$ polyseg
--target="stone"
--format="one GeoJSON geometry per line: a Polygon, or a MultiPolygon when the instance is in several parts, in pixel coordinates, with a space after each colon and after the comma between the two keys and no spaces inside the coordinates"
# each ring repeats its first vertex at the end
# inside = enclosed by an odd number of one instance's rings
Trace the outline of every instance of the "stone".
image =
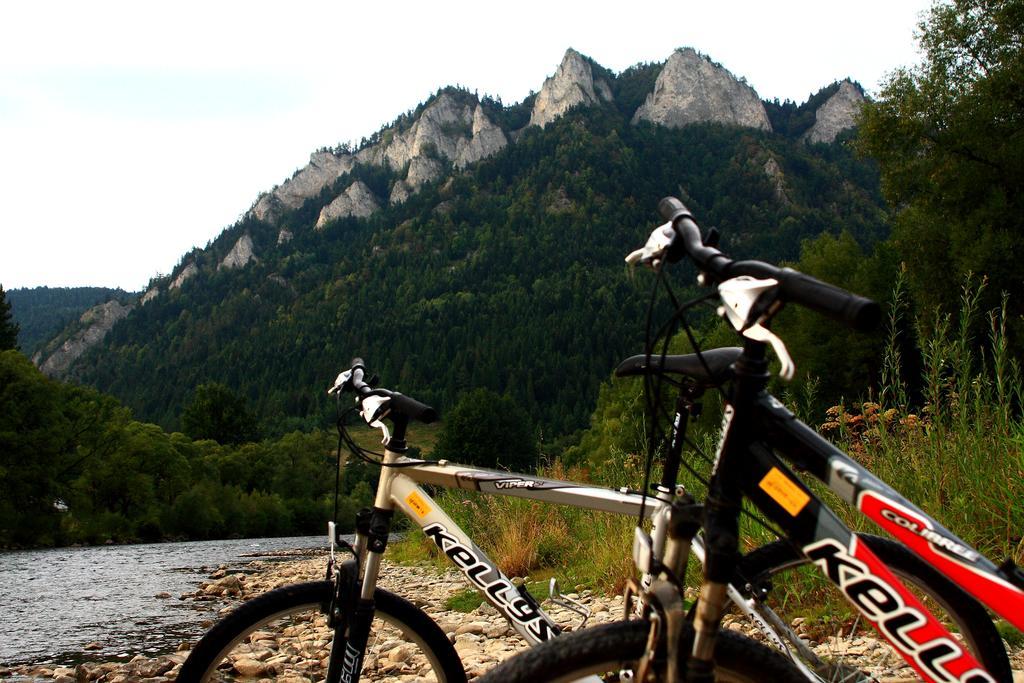
{"type": "Polygon", "coordinates": [[[591,65],[585,57],[571,47],[566,52],[561,63],[553,76],[546,79],[535,100],[529,124],[543,127],[576,106],[604,103],[613,100],[610,88],[606,82],[600,79],[595,81],[591,65]]]}
{"type": "Polygon", "coordinates": [[[843,131],[855,126],[865,101],[863,93],[850,80],[844,80],[840,85],[838,90],[823,104],[815,112],[815,123],[801,138],[809,144],[834,142],[837,136],[843,131]]]}
{"type": "Polygon", "coordinates": [[[100,676],[101,672],[97,666],[83,663],[76,666],[75,669],[75,678],[78,683],[83,683],[87,681],[95,680],[100,676]]]}
{"type": "Polygon", "coordinates": [[[283,212],[301,207],[306,200],[316,196],[326,187],[351,170],[355,162],[352,156],[347,154],[337,154],[327,151],[320,151],[311,155],[309,164],[296,172],[291,178],[259,198],[251,210],[251,214],[259,220],[272,223],[278,219],[283,212]]]}
{"type": "Polygon", "coordinates": [[[218,270],[239,268],[243,267],[249,263],[257,260],[254,254],[254,246],[253,241],[249,233],[244,233],[235,243],[230,251],[218,265],[218,270]]]}
{"type": "Polygon", "coordinates": [[[755,91],[726,70],[690,48],[684,48],[676,51],[670,56],[658,77],[653,91],[635,113],[633,119],[634,124],[645,121],[676,128],[700,122],[711,122],[770,131],[771,127],[763,104],[755,91]]]}
{"type": "Polygon", "coordinates": [[[455,632],[457,636],[464,634],[484,634],[487,628],[487,624],[484,622],[473,622],[464,624],[458,627],[455,632]]]}
{"type": "MultiPolygon", "coordinates": [[[[411,126],[404,130],[394,128],[382,130],[380,141],[361,150],[353,155],[341,155],[330,152],[319,152],[312,155],[309,164],[284,183],[258,199],[250,213],[259,220],[274,223],[285,211],[295,209],[352,170],[356,163],[388,167],[397,171],[408,168],[407,174],[393,188],[388,199],[391,204],[401,203],[424,184],[443,176],[445,160],[458,169],[492,155],[508,144],[508,139],[499,126],[489,119],[481,105],[468,94],[462,96],[445,91],[434,98],[425,106],[411,126]]],[[[362,197],[337,198],[323,210],[317,222],[318,229],[331,220],[346,215],[367,215],[376,209],[368,210],[364,192],[362,197]],[[352,214],[353,204],[361,208],[352,214]]],[[[279,244],[292,238],[282,230],[278,238],[279,244]]]]}
{"type": "Polygon", "coordinates": [[[135,306],[134,302],[123,303],[116,300],[111,300],[88,309],[80,316],[78,329],[56,349],[38,352],[32,359],[44,374],[51,377],[62,378],[66,375],[72,364],[87,351],[101,342],[117,322],[126,317],[135,306]]]}
{"type": "Polygon", "coordinates": [[[186,281],[198,274],[198,268],[195,262],[189,262],[172,282],[168,288],[172,290],[180,288],[186,281]]]}
{"type": "Polygon", "coordinates": [[[172,669],[176,663],[165,658],[159,658],[152,660],[138,662],[138,664],[134,669],[137,674],[143,678],[152,678],[163,675],[172,669]]]}
{"type": "Polygon", "coordinates": [[[416,191],[425,184],[441,177],[445,170],[445,168],[441,161],[434,158],[423,156],[419,156],[414,158],[410,161],[408,171],[405,182],[412,191],[416,191]]]}
{"type": "Polygon", "coordinates": [[[216,596],[227,595],[229,596],[241,594],[241,580],[240,575],[232,574],[224,577],[203,587],[203,592],[209,596],[216,596]]]}
{"type": "Polygon", "coordinates": [[[329,204],[322,209],[315,227],[318,230],[322,229],[327,223],[345,217],[353,216],[359,218],[366,218],[380,209],[380,204],[377,198],[366,184],[360,181],[356,180],[329,204]]]}
{"type": "Polygon", "coordinates": [[[400,179],[392,188],[389,200],[389,204],[394,205],[403,203],[412,195],[413,191],[406,181],[400,179]]]}
{"type": "Polygon", "coordinates": [[[160,292],[160,290],[158,286],[155,285],[150,287],[140,299],[140,305],[144,305],[158,296],[160,292]]]}
{"type": "Polygon", "coordinates": [[[270,667],[263,662],[253,659],[240,659],[233,662],[233,667],[238,673],[244,677],[256,678],[268,675],[270,667]]]}
{"type": "Polygon", "coordinates": [[[473,137],[473,118],[475,109],[450,93],[442,92],[425,107],[411,127],[404,132],[395,134],[381,151],[381,161],[396,170],[404,168],[418,157],[445,159],[455,162],[458,158],[460,142],[464,145],[473,137]]]}
{"type": "Polygon", "coordinates": [[[399,645],[389,650],[387,654],[388,659],[394,662],[399,663],[407,661],[413,656],[417,649],[412,644],[405,644],[403,645],[399,645]]]}
{"type": "Polygon", "coordinates": [[[457,168],[462,168],[469,164],[491,156],[499,151],[508,144],[508,140],[501,128],[487,117],[482,107],[478,104],[473,113],[472,128],[472,136],[467,140],[461,141],[457,147],[457,153],[454,163],[457,168]]]}
{"type": "Polygon", "coordinates": [[[774,195],[779,202],[785,205],[790,205],[791,203],[786,187],[785,176],[780,166],[777,161],[773,156],[769,156],[762,167],[765,174],[772,186],[774,195]]]}

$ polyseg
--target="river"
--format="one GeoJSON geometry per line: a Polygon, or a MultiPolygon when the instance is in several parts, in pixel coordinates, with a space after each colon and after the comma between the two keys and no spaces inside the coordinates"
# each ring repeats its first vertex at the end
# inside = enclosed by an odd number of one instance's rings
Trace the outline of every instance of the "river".
{"type": "Polygon", "coordinates": [[[229,540],[0,552],[0,645],[0,665],[53,662],[74,663],[88,659],[109,660],[127,659],[137,654],[153,655],[174,651],[182,640],[194,640],[205,630],[199,623],[214,617],[210,610],[214,604],[178,600],[180,594],[193,591],[221,563],[237,569],[253,559],[286,550],[324,548],[326,536],[308,537],[229,540]],[[100,648],[83,653],[84,646],[97,642],[100,648]],[[170,593],[172,598],[156,598],[158,593],[170,593]]]}

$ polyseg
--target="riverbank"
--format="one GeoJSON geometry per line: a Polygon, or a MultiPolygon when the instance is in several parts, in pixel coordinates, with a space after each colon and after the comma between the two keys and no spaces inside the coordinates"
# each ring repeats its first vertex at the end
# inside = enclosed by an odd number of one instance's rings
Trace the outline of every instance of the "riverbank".
{"type": "MultiPolygon", "coordinates": [[[[386,564],[381,577],[381,587],[400,594],[422,609],[438,623],[453,643],[470,677],[474,678],[526,646],[492,607],[483,603],[464,612],[452,608],[457,603],[473,605],[474,599],[466,600],[466,582],[456,570],[440,571],[434,567],[386,564]]],[[[174,596],[159,594],[153,599],[173,599],[200,604],[208,609],[204,627],[243,601],[284,584],[322,579],[326,558],[320,552],[305,556],[254,560],[236,568],[219,567],[194,591],[174,596]]],[[[103,683],[160,683],[174,681],[194,642],[181,642],[176,652],[150,657],[140,655],[129,661],[87,662],[75,665],[19,666],[0,669],[0,677],[12,682],[51,681],[58,683],[82,683],[88,681],[103,683]]],[[[815,644],[822,653],[844,651],[852,655],[857,665],[886,666],[879,659],[881,644],[870,636],[815,644]]],[[[587,606],[592,612],[588,626],[621,619],[623,613],[622,597],[596,595],[587,590],[570,596],[587,606]]],[[[545,604],[545,608],[559,624],[571,627],[579,622],[579,616],[560,607],[545,604]]],[[[368,652],[369,661],[391,664],[387,651],[396,648],[393,640],[373,646],[380,650],[368,652]]],[[[910,672],[897,667],[884,670],[885,678],[895,680],[915,680],[910,672]]],[[[1018,649],[1012,657],[1015,670],[1024,669],[1024,653],[1018,649]]],[[[742,630],[742,624],[727,616],[727,627],[742,630]]],[[[1024,673],[1015,673],[1014,682],[1024,681],[1024,673]]]]}
{"type": "MultiPolygon", "coordinates": [[[[526,646],[489,605],[484,605],[467,613],[450,609],[446,605],[455,594],[465,592],[467,585],[461,574],[453,570],[439,573],[436,568],[386,564],[380,583],[381,587],[400,594],[428,613],[450,637],[471,676],[477,675],[526,646]]],[[[271,560],[254,560],[229,573],[227,566],[218,568],[195,591],[176,596],[179,600],[207,604],[212,608],[203,626],[212,625],[213,620],[247,599],[286,584],[322,579],[326,563],[322,552],[313,556],[285,561],[271,560]]],[[[181,642],[177,652],[152,657],[138,656],[127,662],[87,662],[74,665],[19,666],[0,668],[0,676],[13,682],[32,681],[123,683],[174,681],[194,642],[181,642]]],[[[594,622],[610,621],[621,615],[621,597],[602,599],[595,607],[594,622]]],[[[571,622],[572,612],[555,608],[551,614],[563,625],[571,622]]],[[[169,599],[175,596],[159,593],[153,599],[169,599]]]]}

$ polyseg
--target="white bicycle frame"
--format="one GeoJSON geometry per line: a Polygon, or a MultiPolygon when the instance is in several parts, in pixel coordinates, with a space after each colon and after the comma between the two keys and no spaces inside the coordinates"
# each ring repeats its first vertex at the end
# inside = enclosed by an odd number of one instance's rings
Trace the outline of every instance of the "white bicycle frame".
{"type": "MultiPolygon", "coordinates": [[[[423,530],[484,597],[531,646],[556,636],[560,630],[549,615],[533,600],[526,597],[457,523],[453,521],[419,484],[528,499],[639,518],[641,511],[651,522],[649,557],[660,559],[671,552],[672,540],[667,533],[672,494],[660,492],[649,496],[626,489],[618,490],[561,480],[491,470],[441,461],[435,463],[411,459],[386,447],[374,507],[387,511],[400,510],[423,530]]],[[[791,649],[790,643],[799,650],[803,643],[771,610],[729,585],[728,598],[811,680],[820,680],[791,649]],[[779,632],[790,634],[785,640],[779,632]]],[[[366,551],[362,574],[361,597],[368,600],[375,592],[383,552],[366,551]]],[[[691,549],[702,565],[705,558],[703,541],[699,535],[692,539],[691,549]]],[[[647,585],[652,577],[645,573],[640,585],[647,585]]],[[[634,543],[634,558],[639,553],[634,543]]]]}

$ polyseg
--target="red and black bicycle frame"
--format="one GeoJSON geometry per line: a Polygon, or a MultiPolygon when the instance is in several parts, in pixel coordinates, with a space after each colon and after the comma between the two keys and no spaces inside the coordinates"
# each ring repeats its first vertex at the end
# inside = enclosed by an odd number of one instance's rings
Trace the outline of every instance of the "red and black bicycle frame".
{"type": "MultiPolygon", "coordinates": [[[[736,364],[735,382],[712,479],[710,501],[725,501],[718,507],[735,510],[744,495],[755,503],[813,563],[818,565],[868,621],[893,645],[926,681],[975,683],[995,681],[984,669],[900,581],[815,494],[806,487],[779,458],[779,454],[799,470],[810,473],[964,589],[1020,629],[1024,631],[1024,592],[998,567],[800,421],[764,388],[767,378],[762,349],[750,342],[736,364]]],[[[713,517],[706,522],[705,533],[713,538],[717,522],[713,517]]]]}

